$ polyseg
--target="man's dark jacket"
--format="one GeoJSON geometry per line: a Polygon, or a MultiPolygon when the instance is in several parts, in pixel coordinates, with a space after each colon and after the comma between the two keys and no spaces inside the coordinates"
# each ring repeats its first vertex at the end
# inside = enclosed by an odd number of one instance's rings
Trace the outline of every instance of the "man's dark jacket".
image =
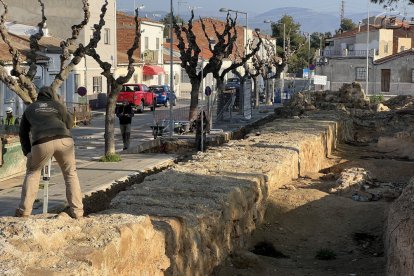
{"type": "Polygon", "coordinates": [[[28,106],[23,115],[20,127],[19,135],[23,153],[27,155],[31,150],[32,145],[40,144],[52,140],[67,137],[71,137],[70,129],[73,125],[73,118],[67,111],[64,105],[53,99],[53,94],[50,87],[42,87],[40,90],[36,101],[28,106]]]}
{"type": "Polygon", "coordinates": [[[131,124],[132,120],[132,118],[134,115],[131,104],[126,104],[128,105],[123,105],[117,106],[116,110],[116,114],[119,119],[120,125],[131,124]]]}

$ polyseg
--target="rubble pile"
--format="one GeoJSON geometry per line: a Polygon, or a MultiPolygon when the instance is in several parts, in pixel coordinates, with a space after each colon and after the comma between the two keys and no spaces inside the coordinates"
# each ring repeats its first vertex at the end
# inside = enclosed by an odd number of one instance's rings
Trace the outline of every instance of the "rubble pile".
{"type": "Polygon", "coordinates": [[[384,102],[384,104],[392,110],[411,109],[413,109],[414,107],[414,97],[409,95],[401,95],[394,97],[384,102]]]}
{"type": "Polygon", "coordinates": [[[289,115],[289,109],[292,116],[297,116],[302,114],[307,111],[311,111],[316,109],[323,110],[338,110],[347,111],[347,109],[370,109],[370,103],[359,83],[353,83],[351,84],[344,84],[339,91],[305,91],[296,93],[286,105],[280,110],[277,109],[276,112],[281,112],[285,115],[289,115]]]}
{"type": "Polygon", "coordinates": [[[349,168],[341,172],[339,177],[336,181],[337,187],[331,189],[329,193],[339,193],[348,191],[352,189],[362,189],[369,186],[373,184],[372,178],[369,172],[363,168],[349,168]]]}
{"type": "Polygon", "coordinates": [[[353,167],[355,168],[348,168],[342,171],[336,181],[336,186],[330,189],[329,192],[332,193],[351,196],[352,199],[356,201],[376,201],[382,199],[389,201],[396,199],[400,196],[405,185],[405,183],[401,183],[381,182],[376,179],[374,179],[369,171],[363,168],[353,167]]]}

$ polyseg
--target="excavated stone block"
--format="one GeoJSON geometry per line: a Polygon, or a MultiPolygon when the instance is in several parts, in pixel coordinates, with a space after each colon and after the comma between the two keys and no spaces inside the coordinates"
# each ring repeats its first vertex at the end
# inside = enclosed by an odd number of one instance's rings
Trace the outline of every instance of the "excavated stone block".
{"type": "Polygon", "coordinates": [[[400,197],[393,203],[390,209],[387,221],[385,236],[385,244],[387,256],[387,275],[391,276],[408,275],[414,275],[414,178],[412,178],[400,197]]]}

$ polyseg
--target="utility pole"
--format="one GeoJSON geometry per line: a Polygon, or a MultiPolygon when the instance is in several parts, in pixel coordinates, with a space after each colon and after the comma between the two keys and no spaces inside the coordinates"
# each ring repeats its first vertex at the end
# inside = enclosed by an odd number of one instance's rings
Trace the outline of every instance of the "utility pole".
{"type": "MultiPolygon", "coordinates": [[[[174,17],[173,8],[173,0],[171,0],[170,3],[170,90],[171,88],[173,92],[174,91],[174,95],[176,95],[174,90],[174,85],[173,66],[173,15],[174,17]]],[[[170,101],[169,118],[170,116],[169,126],[170,130],[169,137],[172,138],[173,136],[174,129],[173,114],[173,103],[172,105],[170,101]]]]}
{"type": "MultiPolygon", "coordinates": [[[[367,0],[367,23],[366,48],[366,89],[365,93],[368,97],[369,91],[369,50],[370,50],[369,48],[370,34],[369,36],[370,28],[370,0],[367,0]]],[[[375,25],[375,22],[374,23],[375,25]]]]}
{"type": "Polygon", "coordinates": [[[345,3],[345,1],[343,0],[341,0],[340,16],[340,26],[341,26],[344,19],[345,3]]]}

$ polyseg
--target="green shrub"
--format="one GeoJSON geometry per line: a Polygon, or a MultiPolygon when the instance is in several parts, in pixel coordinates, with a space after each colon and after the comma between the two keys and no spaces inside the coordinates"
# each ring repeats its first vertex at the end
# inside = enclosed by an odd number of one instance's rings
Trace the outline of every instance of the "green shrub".
{"type": "Polygon", "coordinates": [[[379,94],[381,95],[374,95],[370,96],[370,102],[374,104],[385,102],[383,101],[385,100],[383,95],[379,94]]]}
{"type": "Polygon", "coordinates": [[[119,162],[121,161],[121,157],[117,154],[110,154],[103,156],[98,160],[101,162],[119,162]]]}

